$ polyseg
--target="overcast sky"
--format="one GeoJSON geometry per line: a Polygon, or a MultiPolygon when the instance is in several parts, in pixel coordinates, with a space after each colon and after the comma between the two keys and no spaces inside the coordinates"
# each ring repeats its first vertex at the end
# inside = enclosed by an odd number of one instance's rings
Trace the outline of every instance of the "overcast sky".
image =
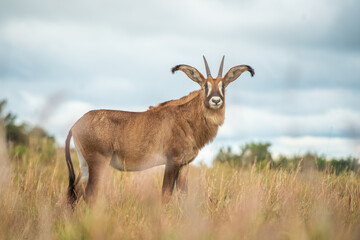
{"type": "Polygon", "coordinates": [[[335,157],[360,156],[360,2],[356,0],[301,0],[289,1],[281,0],[209,1],[199,0],[177,1],[162,0],[148,1],[54,1],[44,0],[26,1],[0,0],[0,99],[8,99],[8,109],[17,114],[19,120],[43,126],[62,145],[69,129],[76,120],[89,110],[102,108],[144,112],[149,106],[171,99],[179,98],[200,87],[182,73],[171,74],[170,68],[180,63],[192,65],[204,73],[203,54],[207,57],[213,76],[217,73],[221,57],[225,55],[224,73],[233,66],[243,64],[252,66],[256,73],[252,79],[248,72],[227,87],[225,124],[221,128],[215,141],[206,147],[197,160],[209,163],[213,155],[219,147],[230,145],[237,151],[242,143],[253,141],[268,141],[272,143],[271,151],[277,154],[298,154],[310,151],[335,157]]]}

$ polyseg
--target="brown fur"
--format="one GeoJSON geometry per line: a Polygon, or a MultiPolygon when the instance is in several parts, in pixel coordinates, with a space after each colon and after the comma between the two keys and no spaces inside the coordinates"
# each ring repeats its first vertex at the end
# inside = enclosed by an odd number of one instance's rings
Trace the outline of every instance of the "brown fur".
{"type": "Polygon", "coordinates": [[[151,106],[150,105],[149,110],[157,110],[162,108],[163,107],[172,105],[175,106],[184,104],[190,101],[201,93],[201,90],[197,90],[197,91],[192,92],[188,95],[176,100],[172,100],[161,103],[156,106],[151,106]]]}
{"type": "MultiPolygon", "coordinates": [[[[215,137],[219,126],[224,123],[225,110],[224,103],[218,110],[207,107],[208,98],[203,88],[177,100],[173,100],[163,103],[144,112],[132,112],[109,110],[96,110],[88,112],[76,122],[69,132],[69,137],[72,134],[76,147],[86,161],[89,172],[89,178],[84,192],[85,183],[78,177],[75,183],[71,160],[67,154],[67,161],[71,177],[69,183],[68,197],[71,205],[84,193],[86,201],[93,201],[100,187],[105,168],[110,164],[122,171],[137,171],[160,165],[166,164],[162,190],[163,200],[167,203],[176,183],[180,191],[187,192],[187,174],[186,165],[193,161],[201,148],[215,137]]],[[[189,76],[195,81],[202,81],[202,86],[211,79],[205,80],[199,72],[198,74],[189,76]]],[[[179,69],[193,73],[199,71],[187,65],[180,65],[179,69]]],[[[66,153],[68,153],[69,144],[67,139],[66,153]]],[[[222,78],[210,81],[218,83],[222,78]]]]}

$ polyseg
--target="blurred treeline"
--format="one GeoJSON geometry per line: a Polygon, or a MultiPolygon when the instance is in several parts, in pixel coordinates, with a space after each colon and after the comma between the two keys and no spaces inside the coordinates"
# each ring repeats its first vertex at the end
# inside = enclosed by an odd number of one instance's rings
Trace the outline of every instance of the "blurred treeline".
{"type": "Polygon", "coordinates": [[[40,127],[36,126],[31,126],[25,123],[17,123],[16,119],[16,115],[10,112],[5,112],[5,109],[7,102],[6,100],[0,100],[0,127],[5,129],[5,133],[7,148],[11,159],[28,159],[30,155],[34,153],[40,156],[40,161],[48,161],[54,159],[56,152],[55,138],[49,135],[45,130],[40,127]]]}
{"type": "MultiPolygon", "coordinates": [[[[287,157],[289,156],[280,155],[275,161],[270,151],[271,143],[248,143],[241,147],[240,153],[234,153],[230,147],[220,149],[214,160],[214,164],[228,164],[233,167],[238,168],[255,167],[259,169],[267,168],[274,169],[300,170],[302,171],[315,170],[338,174],[351,171],[360,174],[360,168],[359,159],[351,157],[336,159],[335,158],[329,159],[324,156],[313,153],[308,153],[303,155],[287,157]]],[[[29,159],[31,154],[41,158],[38,160],[48,162],[55,159],[57,148],[54,137],[49,135],[43,128],[36,126],[31,126],[25,123],[17,123],[16,119],[16,115],[10,112],[5,112],[7,100],[0,100],[0,127],[4,127],[6,136],[6,141],[9,154],[11,159],[29,159]]]]}
{"type": "Polygon", "coordinates": [[[234,167],[241,168],[252,167],[254,166],[258,169],[268,168],[273,169],[283,169],[297,171],[311,171],[315,170],[338,174],[345,173],[351,171],[360,174],[360,168],[359,159],[352,157],[342,158],[338,159],[334,158],[326,158],[325,156],[314,153],[308,153],[301,155],[288,157],[288,156],[281,155],[274,160],[270,151],[271,143],[263,143],[248,143],[240,147],[240,153],[234,153],[230,147],[220,149],[214,160],[215,164],[228,164],[234,167]]]}

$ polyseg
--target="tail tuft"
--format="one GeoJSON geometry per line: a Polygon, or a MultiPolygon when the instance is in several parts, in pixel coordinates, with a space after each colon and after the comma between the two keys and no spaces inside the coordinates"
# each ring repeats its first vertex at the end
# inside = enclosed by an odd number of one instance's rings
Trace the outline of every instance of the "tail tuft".
{"type": "Polygon", "coordinates": [[[75,175],[72,162],[71,160],[70,149],[70,142],[72,135],[72,134],[71,130],[70,130],[65,143],[65,152],[66,162],[68,167],[69,175],[69,182],[67,196],[69,204],[74,208],[74,205],[77,200],[77,196],[75,190],[75,175]]]}

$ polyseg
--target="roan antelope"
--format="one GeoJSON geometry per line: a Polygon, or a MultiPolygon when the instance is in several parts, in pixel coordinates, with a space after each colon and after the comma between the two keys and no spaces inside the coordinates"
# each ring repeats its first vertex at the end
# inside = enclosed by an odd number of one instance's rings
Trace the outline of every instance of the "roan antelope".
{"type": "Polygon", "coordinates": [[[196,68],[186,65],[178,65],[172,68],[172,73],[179,70],[183,71],[188,77],[200,85],[201,89],[179,99],[162,103],[144,112],[133,112],[110,110],[96,110],[88,112],[77,121],[70,130],[66,140],[65,154],[69,173],[68,200],[72,207],[83,194],[84,199],[88,202],[95,198],[101,183],[105,168],[109,165],[121,171],[138,171],[165,164],[165,170],[162,188],[163,201],[167,202],[172,194],[175,184],[180,191],[187,192],[187,165],[194,160],[201,148],[215,137],[219,126],[223,124],[225,115],[225,88],[245,71],[249,71],[253,77],[254,71],[250,66],[240,65],[232,68],[222,77],[224,58],[223,56],[217,78],[212,77],[205,57],[204,57],[207,79],[196,68]],[[71,137],[73,137],[80,164],[81,171],[76,180],[71,159],[69,146],[71,137]]]}

